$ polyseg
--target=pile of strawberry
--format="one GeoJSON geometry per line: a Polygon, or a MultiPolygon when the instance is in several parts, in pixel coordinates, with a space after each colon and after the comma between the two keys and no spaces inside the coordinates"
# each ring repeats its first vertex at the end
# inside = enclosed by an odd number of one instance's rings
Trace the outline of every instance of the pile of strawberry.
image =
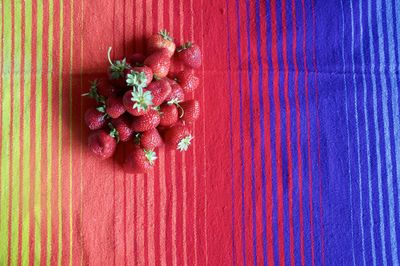
{"type": "Polygon", "coordinates": [[[88,140],[89,149],[97,156],[102,159],[112,158],[118,143],[134,142],[133,148],[127,150],[123,165],[124,171],[128,173],[145,173],[153,167],[157,158],[156,148],[165,144],[167,148],[185,152],[189,147],[193,138],[190,126],[199,116],[200,112],[199,102],[194,99],[189,99],[189,93],[193,92],[199,85],[199,79],[193,71],[201,66],[201,52],[199,46],[189,41],[176,49],[176,44],[166,31],[162,30],[148,39],[147,44],[148,57],[138,53],[126,59],[112,61],[110,57],[111,47],[108,52],[108,59],[110,63],[107,73],[108,79],[92,82],[90,90],[83,96],[88,96],[96,101],[97,106],[89,109],[85,112],[85,122],[91,131],[88,140]],[[174,73],[170,70],[172,58],[184,66],[184,70],[174,73]]]}

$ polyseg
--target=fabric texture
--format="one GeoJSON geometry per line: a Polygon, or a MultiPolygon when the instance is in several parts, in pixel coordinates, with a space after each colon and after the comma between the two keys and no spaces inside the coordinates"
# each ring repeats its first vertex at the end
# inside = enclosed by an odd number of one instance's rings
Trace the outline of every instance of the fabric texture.
{"type": "Polygon", "coordinates": [[[164,0],[43,0],[25,1],[1,0],[0,85],[0,265],[399,265],[400,243],[400,115],[399,107],[400,25],[400,0],[325,1],[307,0],[164,0]],[[203,52],[203,66],[197,72],[201,80],[200,86],[191,96],[200,100],[201,116],[194,126],[194,143],[186,154],[159,148],[156,168],[146,175],[132,175],[123,173],[120,163],[127,149],[119,147],[114,160],[98,161],[87,149],[88,130],[83,121],[84,111],[94,103],[80,95],[90,88],[89,82],[105,72],[107,65],[107,48],[113,46],[112,57],[118,59],[144,50],[146,37],[164,28],[170,31],[179,45],[190,39],[199,44],[203,52]]]}

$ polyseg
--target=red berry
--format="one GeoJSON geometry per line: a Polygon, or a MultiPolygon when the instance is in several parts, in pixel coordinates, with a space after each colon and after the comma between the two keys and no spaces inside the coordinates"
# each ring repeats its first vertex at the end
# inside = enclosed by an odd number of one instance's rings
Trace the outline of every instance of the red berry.
{"type": "Polygon", "coordinates": [[[113,86],[109,81],[105,79],[102,79],[96,82],[97,90],[98,94],[107,98],[110,97],[115,97],[119,94],[121,90],[117,87],[113,86]]]}
{"type": "Polygon", "coordinates": [[[124,114],[116,119],[112,119],[111,122],[114,128],[117,130],[119,138],[120,141],[125,142],[131,139],[133,132],[131,128],[131,120],[129,116],[130,115],[124,114]]]}
{"type": "Polygon", "coordinates": [[[183,70],[176,75],[177,81],[181,86],[184,92],[187,93],[193,92],[198,86],[199,84],[199,79],[192,71],[184,70],[183,70]]]}
{"type": "Polygon", "coordinates": [[[150,92],[140,88],[138,89],[130,90],[125,93],[123,97],[123,104],[125,108],[131,115],[135,116],[139,116],[143,115],[149,111],[153,103],[152,101],[153,97],[150,92]]]}
{"type": "Polygon", "coordinates": [[[167,81],[165,80],[167,79],[160,79],[162,80],[157,80],[152,82],[147,88],[148,91],[150,91],[153,97],[152,101],[154,106],[157,106],[161,104],[168,97],[171,92],[171,87],[167,81]]]}
{"type": "Polygon", "coordinates": [[[188,123],[192,123],[196,120],[197,120],[200,114],[200,106],[198,101],[196,100],[188,100],[190,101],[183,102],[179,104],[181,106],[183,113],[182,111],[181,117],[180,117],[183,122],[188,123]]]}
{"type": "Polygon", "coordinates": [[[92,108],[88,109],[85,113],[85,121],[90,130],[96,130],[102,128],[106,123],[106,115],[103,111],[104,107],[99,107],[97,108],[92,108]],[[98,110],[100,109],[101,111],[98,110]]]}
{"type": "Polygon", "coordinates": [[[166,77],[168,73],[170,66],[170,59],[165,49],[161,50],[153,53],[145,59],[144,64],[152,69],[154,76],[155,76],[159,79],[166,77]]]}
{"type": "Polygon", "coordinates": [[[174,105],[176,104],[169,104],[165,103],[160,106],[160,125],[163,126],[170,126],[174,124],[178,121],[178,111],[176,106],[174,105]]]}
{"type": "Polygon", "coordinates": [[[171,91],[170,95],[163,101],[173,104],[171,103],[178,103],[184,101],[184,92],[181,87],[176,81],[169,79],[167,79],[171,87],[171,91]]]}
{"type": "Polygon", "coordinates": [[[152,150],[158,147],[162,144],[162,140],[160,135],[157,129],[155,128],[152,129],[144,132],[143,132],[140,137],[140,145],[146,150],[152,150]]]}
{"type": "Polygon", "coordinates": [[[94,154],[102,159],[106,159],[111,157],[113,154],[116,148],[117,143],[115,139],[109,134],[104,130],[99,130],[92,132],[89,136],[88,140],[88,144],[89,148],[94,154]]]}
{"type": "Polygon", "coordinates": [[[108,115],[112,118],[117,118],[123,114],[126,110],[124,106],[122,101],[122,97],[117,97],[119,98],[113,97],[111,97],[106,100],[106,111],[108,115]]]}
{"type": "Polygon", "coordinates": [[[131,70],[140,73],[142,72],[145,73],[146,79],[146,86],[148,86],[151,82],[153,79],[153,71],[147,66],[143,66],[139,67],[135,67],[131,70]]]}
{"type": "Polygon", "coordinates": [[[131,129],[136,132],[143,132],[154,128],[158,126],[160,122],[160,116],[158,112],[158,111],[151,109],[145,114],[141,116],[137,116],[133,117],[133,120],[131,125],[131,129]]]}
{"type": "Polygon", "coordinates": [[[177,49],[178,55],[178,59],[182,61],[185,66],[192,68],[196,68],[194,69],[200,68],[202,61],[202,56],[200,48],[198,45],[190,42],[188,42],[183,45],[177,49]]]}
{"type": "Polygon", "coordinates": [[[172,127],[167,129],[166,128],[163,139],[164,141],[168,146],[169,147],[173,149],[177,149],[181,151],[186,151],[189,147],[191,145],[191,141],[193,138],[189,130],[186,126],[182,125],[176,125],[172,127]]]}
{"type": "Polygon", "coordinates": [[[152,169],[154,164],[154,161],[157,159],[156,154],[154,151],[150,151],[144,150],[141,148],[137,146],[135,146],[132,150],[128,152],[127,156],[125,158],[123,166],[125,172],[130,173],[145,173],[152,169]]]}
{"type": "Polygon", "coordinates": [[[142,66],[145,59],[145,56],[141,53],[135,53],[128,58],[128,62],[133,66],[142,66]]]}
{"type": "Polygon", "coordinates": [[[151,53],[157,51],[157,50],[166,49],[166,53],[170,58],[174,54],[176,46],[174,42],[173,43],[173,38],[169,36],[168,32],[166,30],[162,30],[158,33],[153,35],[148,39],[147,44],[147,51],[151,53]]]}

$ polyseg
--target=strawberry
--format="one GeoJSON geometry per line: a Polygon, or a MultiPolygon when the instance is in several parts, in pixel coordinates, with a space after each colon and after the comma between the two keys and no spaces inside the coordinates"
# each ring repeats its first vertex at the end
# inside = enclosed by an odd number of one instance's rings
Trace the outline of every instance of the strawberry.
{"type": "Polygon", "coordinates": [[[181,120],[186,123],[192,123],[196,120],[197,120],[200,114],[200,106],[198,101],[196,100],[188,100],[190,101],[186,101],[179,104],[181,108],[182,112],[180,116],[181,120]]]}
{"type": "Polygon", "coordinates": [[[114,153],[116,148],[117,142],[115,138],[109,134],[104,130],[96,130],[90,134],[88,140],[88,144],[89,148],[94,154],[102,159],[106,159],[111,157],[114,153]]]}
{"type": "Polygon", "coordinates": [[[143,72],[145,74],[146,78],[146,86],[148,86],[151,82],[153,79],[153,72],[150,67],[144,66],[137,66],[132,69],[132,71],[135,71],[139,73],[143,72]]]}
{"type": "Polygon", "coordinates": [[[162,140],[160,135],[157,129],[155,128],[152,129],[144,132],[143,132],[140,137],[140,144],[143,149],[148,150],[153,150],[157,147],[158,147],[162,144],[162,140]]]}
{"type": "Polygon", "coordinates": [[[184,65],[191,68],[196,68],[194,69],[200,68],[202,61],[202,56],[200,48],[198,45],[191,42],[187,42],[178,48],[177,51],[178,59],[183,62],[184,65]]]}
{"type": "Polygon", "coordinates": [[[167,49],[163,49],[153,53],[145,59],[144,64],[152,69],[154,76],[158,78],[159,79],[166,77],[168,73],[170,66],[170,59],[168,55],[167,49]]]}
{"type": "Polygon", "coordinates": [[[128,62],[133,66],[143,66],[143,63],[145,59],[145,56],[143,54],[139,53],[135,53],[128,58],[128,62]]]}
{"type": "Polygon", "coordinates": [[[118,133],[119,139],[120,141],[125,142],[131,139],[133,132],[131,128],[131,120],[129,116],[130,115],[125,114],[115,119],[113,119],[112,118],[111,123],[118,133]]]}
{"type": "Polygon", "coordinates": [[[176,75],[176,79],[179,84],[180,84],[184,92],[187,93],[193,92],[198,86],[199,84],[199,78],[192,72],[193,71],[183,70],[176,75]]]}
{"type": "Polygon", "coordinates": [[[150,109],[148,112],[141,116],[137,116],[133,117],[133,120],[131,125],[131,129],[136,132],[143,132],[154,128],[158,126],[160,122],[160,116],[157,110],[150,109]]]}
{"type": "Polygon", "coordinates": [[[156,154],[154,151],[150,151],[144,150],[143,149],[136,145],[127,155],[125,158],[123,166],[125,172],[130,173],[145,173],[152,169],[154,164],[154,162],[157,158],[156,154]]]}
{"type": "Polygon", "coordinates": [[[85,113],[85,117],[84,118],[87,125],[91,130],[96,130],[101,128],[105,125],[107,121],[106,120],[107,115],[105,114],[105,110],[104,106],[100,106],[100,107],[88,109],[85,113]]]}
{"type": "Polygon", "coordinates": [[[182,125],[176,125],[166,130],[164,134],[164,141],[170,148],[177,149],[180,151],[186,151],[189,147],[193,138],[189,130],[186,126],[182,125]]]}
{"type": "Polygon", "coordinates": [[[178,119],[178,112],[177,108],[175,104],[169,104],[165,103],[160,106],[160,125],[163,126],[170,126],[176,123],[178,119]]]}
{"type": "Polygon", "coordinates": [[[169,79],[167,79],[171,87],[171,92],[167,98],[164,101],[168,102],[170,104],[176,104],[181,102],[184,101],[184,93],[181,87],[176,81],[169,79]]]}
{"type": "Polygon", "coordinates": [[[147,48],[150,53],[157,51],[157,50],[166,49],[166,53],[170,58],[174,54],[176,46],[174,42],[173,43],[173,38],[169,36],[169,34],[165,29],[163,30],[162,30],[158,33],[153,35],[148,39],[147,44],[147,48]]]}
{"type": "Polygon", "coordinates": [[[133,71],[127,75],[127,84],[134,87],[132,91],[128,91],[124,94],[123,99],[123,103],[127,111],[131,114],[135,116],[139,116],[145,114],[149,110],[151,105],[153,105],[153,96],[151,92],[147,90],[143,89],[146,85],[147,80],[146,76],[144,72],[139,72],[133,71]]]}
{"type": "Polygon", "coordinates": [[[125,58],[121,60],[117,60],[113,62],[111,59],[111,46],[108,51],[108,58],[110,65],[108,69],[108,74],[110,82],[115,86],[122,89],[125,89],[126,87],[125,77],[129,72],[131,68],[131,66],[126,62],[126,58],[125,58]]]}
{"type": "Polygon", "coordinates": [[[171,92],[171,87],[167,81],[166,79],[162,79],[151,82],[147,88],[148,92],[149,90],[153,96],[153,105],[156,106],[160,105],[169,95],[171,92]]]}
{"type": "Polygon", "coordinates": [[[122,101],[122,97],[111,97],[106,100],[106,111],[108,115],[112,118],[117,118],[123,114],[126,110],[124,106],[122,101]]]}
{"type": "Polygon", "coordinates": [[[111,97],[115,97],[119,95],[121,91],[118,87],[113,86],[108,80],[99,80],[101,81],[97,81],[95,85],[97,86],[97,90],[100,95],[105,97],[106,98],[111,97]]]}

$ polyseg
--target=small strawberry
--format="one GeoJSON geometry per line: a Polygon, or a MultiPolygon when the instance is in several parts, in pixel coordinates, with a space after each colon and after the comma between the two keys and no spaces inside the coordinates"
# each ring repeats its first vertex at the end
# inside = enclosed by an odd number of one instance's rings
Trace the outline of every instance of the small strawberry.
{"type": "Polygon", "coordinates": [[[124,161],[123,167],[125,172],[130,173],[145,173],[152,169],[154,164],[154,162],[157,158],[156,154],[154,151],[150,151],[144,150],[138,146],[135,146],[127,155],[124,161]]]}
{"type": "Polygon", "coordinates": [[[133,117],[133,120],[131,125],[131,129],[136,132],[143,132],[154,128],[158,126],[160,122],[160,116],[158,112],[158,111],[152,109],[143,115],[133,117]]]}
{"type": "Polygon", "coordinates": [[[161,49],[166,49],[167,51],[168,56],[170,57],[174,54],[176,46],[174,42],[173,43],[173,38],[169,36],[169,34],[165,29],[163,30],[162,30],[158,33],[153,35],[148,39],[147,44],[147,48],[150,53],[154,52],[161,49]]]}
{"type": "Polygon", "coordinates": [[[126,58],[125,58],[121,60],[117,60],[113,62],[111,59],[111,46],[108,51],[108,58],[110,65],[108,69],[108,73],[110,82],[115,86],[119,88],[124,89],[126,88],[125,78],[126,76],[129,72],[131,68],[131,66],[126,62],[126,58]]]}
{"type": "Polygon", "coordinates": [[[102,159],[106,159],[111,157],[114,153],[116,148],[117,142],[115,138],[109,134],[104,130],[99,130],[92,132],[89,136],[88,140],[88,144],[89,148],[94,154],[102,159]]]}
{"type": "Polygon", "coordinates": [[[128,91],[124,94],[123,99],[123,103],[127,111],[131,114],[135,116],[139,116],[145,114],[149,110],[151,105],[153,105],[153,96],[150,91],[142,89],[146,86],[147,79],[144,72],[139,72],[133,71],[127,75],[127,84],[134,87],[132,91],[128,91]]]}
{"type": "Polygon", "coordinates": [[[107,121],[106,122],[107,115],[105,114],[105,110],[104,106],[100,106],[100,107],[88,109],[85,113],[85,121],[90,130],[96,130],[101,128],[105,125],[107,121]]]}
{"type": "Polygon", "coordinates": [[[170,148],[177,149],[180,151],[186,151],[189,147],[191,145],[191,141],[193,138],[189,130],[186,126],[182,125],[176,125],[166,130],[164,134],[164,141],[170,148]]]}
{"type": "Polygon", "coordinates": [[[152,129],[144,132],[140,135],[140,144],[143,149],[148,150],[153,150],[157,147],[158,147],[162,144],[162,140],[160,135],[157,129],[155,128],[152,129]]]}
{"type": "Polygon", "coordinates": [[[177,108],[175,104],[169,104],[165,103],[160,106],[160,125],[163,126],[170,126],[176,123],[178,119],[178,112],[177,108]]]}
{"type": "Polygon", "coordinates": [[[111,97],[106,100],[106,111],[108,115],[112,118],[117,118],[123,114],[126,110],[124,106],[122,101],[122,97],[111,97]]]}
{"type": "Polygon", "coordinates": [[[150,67],[144,66],[137,66],[132,69],[132,71],[135,71],[139,73],[144,73],[146,77],[146,86],[148,86],[151,82],[153,79],[153,72],[150,67]]]}
{"type": "Polygon", "coordinates": [[[131,139],[133,132],[131,128],[131,120],[129,116],[130,115],[125,114],[115,119],[113,119],[112,118],[111,123],[118,133],[120,141],[125,142],[131,139]]]}
{"type": "Polygon", "coordinates": [[[114,97],[118,96],[121,92],[121,89],[118,87],[113,86],[108,80],[101,80],[96,83],[98,93],[106,98],[110,97],[114,97]]]}
{"type": "Polygon", "coordinates": [[[177,51],[178,55],[178,59],[182,61],[186,66],[192,68],[196,68],[194,69],[200,68],[202,61],[202,56],[200,48],[198,45],[191,42],[188,42],[178,48],[177,51]]]}
{"type": "Polygon", "coordinates": [[[179,104],[181,108],[182,112],[180,116],[181,120],[186,123],[192,123],[196,120],[197,120],[200,114],[200,106],[198,101],[196,100],[188,100],[190,101],[186,101],[179,104]]]}
{"type": "Polygon", "coordinates": [[[166,50],[167,49],[163,49],[153,53],[145,59],[144,64],[145,65],[151,68],[155,77],[159,79],[166,77],[168,73],[170,66],[170,59],[166,50]]]}
{"type": "Polygon", "coordinates": [[[176,104],[181,102],[184,101],[184,93],[181,87],[176,81],[169,79],[167,79],[171,87],[171,91],[170,95],[163,101],[170,103],[168,104],[176,104]]]}
{"type": "Polygon", "coordinates": [[[151,82],[147,88],[148,91],[150,91],[153,97],[153,106],[157,106],[164,102],[164,100],[168,97],[171,92],[171,87],[168,82],[164,79],[162,79],[151,82]]]}
{"type": "Polygon", "coordinates": [[[128,58],[128,62],[133,66],[143,66],[143,63],[145,59],[145,56],[141,53],[135,53],[128,58]]]}
{"type": "Polygon", "coordinates": [[[198,86],[199,84],[199,78],[192,72],[193,71],[183,70],[176,75],[176,79],[179,84],[180,84],[184,92],[187,93],[193,92],[198,86]]]}

